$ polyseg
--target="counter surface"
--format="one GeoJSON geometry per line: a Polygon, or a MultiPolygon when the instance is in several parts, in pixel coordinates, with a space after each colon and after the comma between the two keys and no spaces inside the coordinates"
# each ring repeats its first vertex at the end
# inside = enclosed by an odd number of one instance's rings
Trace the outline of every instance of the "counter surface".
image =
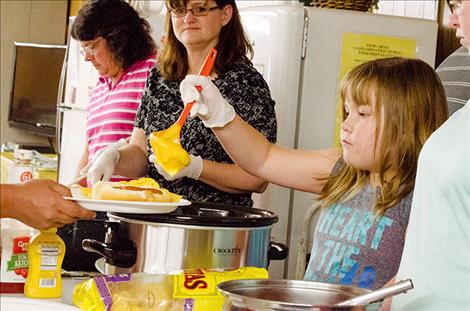
{"type": "Polygon", "coordinates": [[[27,298],[22,294],[2,294],[0,297],[0,309],[3,311],[18,311],[18,306],[21,302],[21,311],[35,311],[42,310],[46,311],[59,310],[81,310],[73,305],[72,298],[73,286],[88,279],[88,277],[62,277],[63,282],[62,297],[54,299],[33,299],[27,298]],[[35,304],[36,300],[38,304],[35,304]]]}

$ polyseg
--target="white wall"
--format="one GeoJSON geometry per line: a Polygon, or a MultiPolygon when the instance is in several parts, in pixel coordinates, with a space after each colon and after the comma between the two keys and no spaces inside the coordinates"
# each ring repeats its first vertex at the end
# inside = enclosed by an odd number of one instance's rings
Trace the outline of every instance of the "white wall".
{"type": "Polygon", "coordinates": [[[53,0],[49,1],[37,0],[28,1],[24,0],[17,1],[0,1],[1,43],[0,42],[1,60],[1,95],[0,99],[1,107],[0,122],[1,126],[0,131],[1,143],[10,141],[40,145],[49,145],[48,139],[20,130],[8,127],[8,119],[10,96],[12,84],[14,64],[14,41],[27,42],[57,44],[65,44],[67,9],[67,1],[63,0],[61,1],[53,0]]]}

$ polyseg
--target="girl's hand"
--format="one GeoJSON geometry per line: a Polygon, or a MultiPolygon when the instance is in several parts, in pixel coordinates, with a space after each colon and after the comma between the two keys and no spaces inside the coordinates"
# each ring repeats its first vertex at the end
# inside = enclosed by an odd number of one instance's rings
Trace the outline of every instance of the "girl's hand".
{"type": "Polygon", "coordinates": [[[191,116],[197,116],[202,120],[205,126],[209,128],[218,127],[222,127],[234,119],[235,115],[234,109],[221,94],[218,89],[209,77],[194,75],[189,75],[181,82],[180,86],[181,98],[185,104],[195,101],[195,102],[191,110],[191,116]],[[196,87],[198,86],[202,88],[202,89],[199,93],[196,87]]]}

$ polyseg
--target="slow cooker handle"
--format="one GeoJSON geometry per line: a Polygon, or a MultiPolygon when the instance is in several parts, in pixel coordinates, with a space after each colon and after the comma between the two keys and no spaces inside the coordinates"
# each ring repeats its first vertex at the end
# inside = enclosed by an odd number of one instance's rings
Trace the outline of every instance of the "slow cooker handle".
{"type": "Polygon", "coordinates": [[[288,248],[285,244],[271,241],[269,245],[268,254],[268,260],[283,260],[287,258],[288,254],[288,248]]]}
{"type": "Polygon", "coordinates": [[[135,264],[137,257],[137,249],[134,241],[127,239],[119,239],[115,241],[108,243],[103,243],[99,241],[92,239],[84,239],[82,242],[82,248],[86,251],[91,252],[95,252],[105,257],[108,264],[119,267],[124,268],[131,268],[135,264]]]}

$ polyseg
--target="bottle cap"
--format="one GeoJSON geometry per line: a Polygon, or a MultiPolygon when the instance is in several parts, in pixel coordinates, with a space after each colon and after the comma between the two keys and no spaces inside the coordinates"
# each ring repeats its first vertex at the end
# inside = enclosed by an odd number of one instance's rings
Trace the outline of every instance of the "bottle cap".
{"type": "Polygon", "coordinates": [[[41,232],[46,233],[57,233],[57,229],[56,227],[52,227],[48,229],[41,230],[41,232]]]}
{"type": "Polygon", "coordinates": [[[32,160],[33,158],[33,152],[32,150],[20,149],[15,149],[13,154],[14,156],[14,158],[21,160],[32,160]]]}

